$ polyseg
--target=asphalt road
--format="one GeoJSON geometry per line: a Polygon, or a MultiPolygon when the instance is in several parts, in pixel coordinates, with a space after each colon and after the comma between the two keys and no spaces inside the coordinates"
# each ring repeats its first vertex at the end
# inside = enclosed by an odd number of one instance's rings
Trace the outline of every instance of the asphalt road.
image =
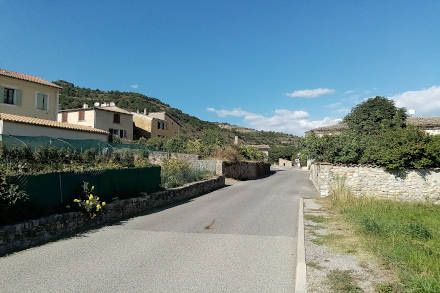
{"type": "Polygon", "coordinates": [[[262,179],[237,183],[187,202],[160,210],[71,238],[57,241],[0,258],[0,292],[294,292],[297,219],[299,196],[313,196],[317,194],[307,177],[307,173],[291,169],[278,171],[273,175],[262,179]]]}

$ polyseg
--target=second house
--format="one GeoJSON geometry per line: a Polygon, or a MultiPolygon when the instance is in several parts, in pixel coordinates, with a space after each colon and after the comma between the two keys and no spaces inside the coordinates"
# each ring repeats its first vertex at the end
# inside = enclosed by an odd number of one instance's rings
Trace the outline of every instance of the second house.
{"type": "Polygon", "coordinates": [[[61,110],[58,114],[58,121],[66,123],[82,125],[104,130],[109,132],[109,133],[124,139],[133,140],[133,115],[129,112],[121,108],[115,106],[114,103],[97,105],[90,107],[85,103],[81,109],[75,109],[61,110]]]}

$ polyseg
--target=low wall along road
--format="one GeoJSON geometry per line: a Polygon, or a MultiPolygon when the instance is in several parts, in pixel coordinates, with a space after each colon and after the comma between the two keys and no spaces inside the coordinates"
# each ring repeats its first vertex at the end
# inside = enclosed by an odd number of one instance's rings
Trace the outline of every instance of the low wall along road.
{"type": "Polygon", "coordinates": [[[210,179],[188,184],[184,186],[154,193],[141,197],[120,200],[107,204],[102,215],[91,221],[88,216],[81,212],[73,212],[53,215],[48,217],[32,220],[13,225],[5,226],[0,226],[0,256],[12,251],[24,249],[56,239],[64,235],[71,235],[84,229],[118,221],[158,207],[189,199],[215,190],[225,186],[225,178],[221,176],[210,179]]]}
{"type": "Polygon", "coordinates": [[[388,172],[379,167],[334,165],[320,163],[312,164],[310,168],[310,179],[322,196],[327,196],[334,185],[339,181],[343,180],[345,184],[355,195],[360,196],[364,195],[382,198],[395,198],[400,200],[417,201],[424,201],[428,200],[436,203],[440,203],[440,169],[407,170],[400,172],[388,172]]]}

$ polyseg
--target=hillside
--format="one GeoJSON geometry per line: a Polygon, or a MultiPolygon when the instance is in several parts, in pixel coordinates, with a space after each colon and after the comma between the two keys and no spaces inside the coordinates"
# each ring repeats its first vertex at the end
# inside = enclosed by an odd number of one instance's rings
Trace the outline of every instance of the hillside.
{"type": "Polygon", "coordinates": [[[215,130],[219,130],[232,141],[236,134],[242,142],[248,144],[260,144],[277,145],[296,144],[301,138],[288,134],[266,131],[260,131],[224,123],[219,123],[204,121],[182,112],[181,110],[172,107],[156,98],[149,97],[139,93],[114,91],[102,91],[98,89],[81,88],[69,82],[60,80],[53,82],[63,87],[60,93],[60,105],[61,109],[70,109],[81,108],[84,103],[91,105],[96,102],[102,103],[105,102],[114,102],[119,107],[132,111],[147,109],[147,112],[153,112],[164,111],[177,120],[183,125],[183,131],[184,135],[192,137],[199,137],[203,131],[208,129],[215,130]]]}

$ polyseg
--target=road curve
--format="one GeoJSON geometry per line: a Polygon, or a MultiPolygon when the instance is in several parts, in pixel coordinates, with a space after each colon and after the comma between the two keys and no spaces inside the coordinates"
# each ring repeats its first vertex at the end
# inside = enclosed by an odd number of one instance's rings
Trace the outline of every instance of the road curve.
{"type": "Polygon", "coordinates": [[[102,228],[74,237],[54,242],[0,258],[0,292],[293,292],[294,288],[296,241],[298,201],[300,196],[317,196],[316,192],[307,178],[307,173],[291,169],[277,171],[274,175],[262,179],[237,183],[181,204],[152,212],[115,225],[102,228]]]}

